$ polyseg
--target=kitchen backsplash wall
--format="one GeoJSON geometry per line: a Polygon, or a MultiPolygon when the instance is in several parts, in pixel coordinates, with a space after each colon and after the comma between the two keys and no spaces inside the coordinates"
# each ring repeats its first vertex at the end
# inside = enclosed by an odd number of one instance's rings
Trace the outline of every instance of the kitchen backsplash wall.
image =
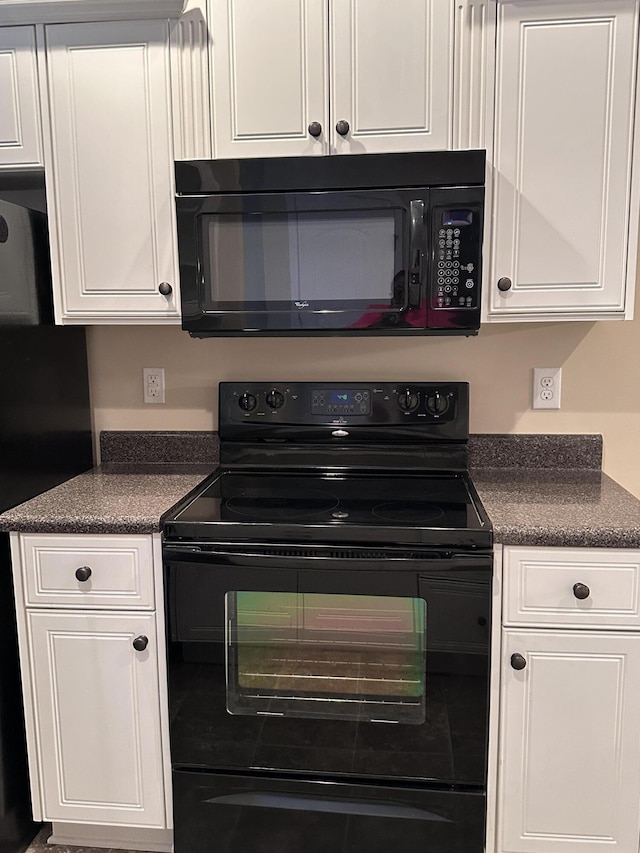
{"type": "Polygon", "coordinates": [[[542,433],[601,433],[604,437],[604,470],[640,498],[640,319],[628,322],[517,324],[484,326],[476,338],[414,338],[234,339],[193,340],[178,327],[97,326],[88,328],[90,375],[95,430],[152,429],[208,430],[217,428],[217,382],[224,380],[465,380],[471,383],[471,432],[542,433]],[[532,367],[562,367],[562,407],[560,411],[531,410],[532,367]],[[165,367],[166,404],[151,405],[142,402],[142,367],[165,367]]]}

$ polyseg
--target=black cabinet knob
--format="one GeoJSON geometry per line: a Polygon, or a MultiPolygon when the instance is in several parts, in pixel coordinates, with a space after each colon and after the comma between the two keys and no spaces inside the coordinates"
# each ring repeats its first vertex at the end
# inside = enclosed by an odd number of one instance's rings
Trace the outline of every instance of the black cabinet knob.
{"type": "Polygon", "coordinates": [[[586,584],[580,583],[576,583],[573,587],[573,593],[576,598],[580,600],[587,599],[590,595],[590,588],[586,584]]]}
{"type": "Polygon", "coordinates": [[[320,136],[322,132],[322,126],[318,121],[314,121],[309,124],[308,129],[309,134],[313,137],[316,138],[320,136]]]}
{"type": "Polygon", "coordinates": [[[340,136],[346,136],[350,130],[350,126],[347,120],[339,120],[336,124],[336,130],[340,136]]]}
{"type": "Polygon", "coordinates": [[[526,660],[523,655],[519,653],[515,653],[511,655],[510,662],[513,669],[518,670],[523,670],[526,666],[526,660]]]}
{"type": "Polygon", "coordinates": [[[173,289],[170,283],[164,281],[159,284],[158,289],[161,295],[169,297],[172,293],[173,289]]]}
{"type": "Polygon", "coordinates": [[[136,651],[144,651],[147,647],[149,642],[147,637],[143,635],[140,635],[133,640],[133,646],[136,651]]]}
{"type": "Polygon", "coordinates": [[[510,278],[506,277],[503,277],[498,280],[497,286],[500,291],[505,292],[510,290],[512,286],[512,282],[510,278]]]}
{"type": "Polygon", "coordinates": [[[79,582],[84,582],[88,581],[92,574],[91,568],[87,566],[83,566],[78,568],[75,572],[75,576],[79,582]]]}

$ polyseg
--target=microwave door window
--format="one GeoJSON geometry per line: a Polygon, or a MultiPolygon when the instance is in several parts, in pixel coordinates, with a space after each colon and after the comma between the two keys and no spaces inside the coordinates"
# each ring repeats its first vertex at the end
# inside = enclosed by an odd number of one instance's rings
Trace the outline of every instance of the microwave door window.
{"type": "Polygon", "coordinates": [[[212,214],[203,217],[204,256],[207,260],[204,270],[204,309],[210,311],[299,311],[308,313],[353,310],[397,310],[403,307],[404,287],[398,288],[398,276],[404,276],[398,210],[359,211],[228,214],[212,214]]]}

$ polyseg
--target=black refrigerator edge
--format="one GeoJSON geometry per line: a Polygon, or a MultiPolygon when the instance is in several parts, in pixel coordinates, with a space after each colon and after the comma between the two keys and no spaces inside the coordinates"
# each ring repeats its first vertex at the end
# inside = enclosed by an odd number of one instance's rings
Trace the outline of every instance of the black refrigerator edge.
{"type": "MultiPolygon", "coordinates": [[[[25,501],[90,468],[93,464],[87,355],[84,327],[53,326],[52,292],[46,214],[0,199],[0,513],[25,501]]],[[[0,533],[0,853],[15,853],[27,846],[39,827],[32,820],[26,754],[10,553],[8,533],[0,533]]]]}

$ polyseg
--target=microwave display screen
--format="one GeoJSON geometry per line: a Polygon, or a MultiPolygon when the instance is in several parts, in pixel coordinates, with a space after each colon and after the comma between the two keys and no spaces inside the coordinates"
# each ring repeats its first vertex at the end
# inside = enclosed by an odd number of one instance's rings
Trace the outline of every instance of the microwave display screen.
{"type": "Polygon", "coordinates": [[[402,308],[406,293],[406,266],[402,241],[404,210],[391,207],[379,209],[228,213],[206,213],[200,217],[200,237],[206,262],[201,271],[203,287],[203,308],[213,311],[241,304],[255,310],[272,310],[275,306],[320,311],[342,310],[348,303],[383,309],[402,308]]]}
{"type": "Polygon", "coordinates": [[[442,220],[442,225],[444,226],[457,227],[471,225],[473,221],[473,211],[466,209],[449,209],[443,211],[442,220]]]}

